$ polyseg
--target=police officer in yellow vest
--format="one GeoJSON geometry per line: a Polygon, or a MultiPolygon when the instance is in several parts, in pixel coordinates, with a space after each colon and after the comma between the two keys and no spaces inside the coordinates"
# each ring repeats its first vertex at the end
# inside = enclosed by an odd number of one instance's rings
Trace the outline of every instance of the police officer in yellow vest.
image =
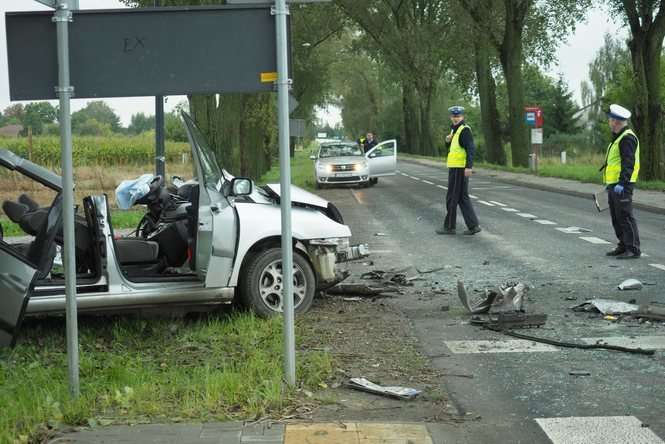
{"type": "Polygon", "coordinates": [[[623,107],[616,104],[612,104],[608,113],[608,122],[613,134],[613,139],[607,150],[606,161],[601,169],[608,194],[609,207],[613,226],[618,240],[618,246],[613,250],[608,252],[607,256],[613,256],[619,259],[632,259],[641,257],[639,234],[637,224],[632,212],[632,198],[640,167],[639,141],[633,130],[628,127],[628,120],[631,115],[630,111],[623,107]]]}
{"type": "Polygon", "coordinates": [[[469,179],[472,173],[473,159],[475,147],[471,130],[464,120],[464,108],[460,106],[452,106],[449,110],[451,121],[451,133],[446,137],[446,141],[449,146],[449,151],[447,159],[448,175],[448,188],[446,198],[446,207],[447,213],[442,227],[436,229],[436,234],[456,234],[456,225],[457,208],[459,204],[467,229],[464,234],[473,235],[481,231],[477,217],[474,210],[468,193],[469,179]]]}

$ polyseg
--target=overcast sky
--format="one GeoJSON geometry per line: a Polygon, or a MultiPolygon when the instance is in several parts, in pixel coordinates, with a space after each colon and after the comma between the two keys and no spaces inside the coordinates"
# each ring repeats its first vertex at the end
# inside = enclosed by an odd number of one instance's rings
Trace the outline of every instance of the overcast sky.
{"type": "MultiPolygon", "coordinates": [[[[575,98],[579,101],[580,82],[587,79],[588,65],[603,42],[603,37],[606,32],[624,37],[628,34],[626,29],[612,20],[603,9],[592,9],[588,15],[587,22],[579,24],[575,32],[568,37],[567,41],[562,40],[557,52],[558,64],[550,68],[550,73],[554,75],[562,74],[575,94],[575,98]]],[[[11,11],[45,10],[49,9],[34,0],[0,0],[0,111],[10,104],[7,68],[5,22],[4,12],[11,11]]],[[[154,98],[105,99],[109,104],[119,115],[124,125],[129,123],[131,115],[138,112],[143,112],[147,114],[154,114],[154,98]]],[[[119,0],[79,0],[81,9],[106,9],[124,7],[119,0]]],[[[165,106],[167,112],[185,97],[169,97],[165,106]]],[[[339,113],[332,110],[322,115],[333,124],[339,119],[339,113]]],[[[75,111],[85,106],[87,101],[82,99],[72,101],[72,110],[75,111]]]]}

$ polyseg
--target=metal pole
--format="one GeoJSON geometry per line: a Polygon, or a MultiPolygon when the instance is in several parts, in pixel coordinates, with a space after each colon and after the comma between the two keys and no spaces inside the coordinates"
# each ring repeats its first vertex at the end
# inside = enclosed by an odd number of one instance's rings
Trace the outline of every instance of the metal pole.
{"type": "Polygon", "coordinates": [[[155,139],[156,147],[155,166],[156,174],[165,177],[165,151],[164,128],[164,105],[163,96],[155,96],[155,139]]]}
{"type": "Polygon", "coordinates": [[[291,176],[289,142],[289,125],[288,94],[290,81],[288,75],[287,30],[287,16],[289,12],[285,0],[276,0],[273,11],[276,21],[277,61],[278,78],[277,82],[278,92],[279,157],[280,163],[281,217],[282,235],[281,241],[282,251],[282,269],[284,278],[283,293],[284,333],[284,367],[287,384],[291,386],[295,386],[295,347],[293,281],[292,275],[293,265],[291,214],[291,176]]]}
{"type": "MultiPolygon", "coordinates": [[[[156,174],[165,177],[165,153],[164,130],[164,96],[155,96],[155,137],[156,147],[155,166],[156,174]]],[[[160,0],[154,0],[154,7],[162,6],[160,0]]]]}
{"type": "Polygon", "coordinates": [[[70,83],[68,25],[73,19],[70,7],[72,0],[58,0],[53,20],[56,24],[59,85],[55,88],[59,98],[59,112],[61,147],[63,207],[64,256],[66,307],[66,331],[70,393],[75,399],[80,395],[79,376],[79,362],[76,287],[75,247],[74,226],[74,191],[70,101],[74,90],[70,83]]]}

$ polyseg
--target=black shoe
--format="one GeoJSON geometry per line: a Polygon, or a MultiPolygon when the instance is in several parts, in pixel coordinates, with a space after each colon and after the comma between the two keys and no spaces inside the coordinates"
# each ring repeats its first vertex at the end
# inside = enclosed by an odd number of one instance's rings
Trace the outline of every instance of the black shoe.
{"type": "Polygon", "coordinates": [[[443,235],[454,235],[456,234],[456,230],[447,228],[444,226],[438,228],[434,231],[438,234],[443,235]]]}
{"type": "Polygon", "coordinates": [[[620,260],[627,259],[636,259],[641,257],[641,253],[639,252],[635,252],[627,250],[622,253],[616,256],[616,259],[622,259],[620,260]]]}
{"type": "Polygon", "coordinates": [[[606,254],[606,256],[617,256],[626,252],[626,249],[624,247],[618,246],[613,250],[609,251],[606,254]]]}
{"type": "Polygon", "coordinates": [[[475,227],[469,229],[465,231],[464,232],[465,235],[474,235],[482,231],[482,230],[479,226],[475,226],[475,227]]]}

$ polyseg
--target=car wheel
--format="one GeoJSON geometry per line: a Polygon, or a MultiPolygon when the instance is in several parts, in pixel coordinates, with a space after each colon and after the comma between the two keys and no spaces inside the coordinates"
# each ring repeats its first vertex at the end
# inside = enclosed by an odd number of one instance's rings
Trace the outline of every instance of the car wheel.
{"type": "MultiPolygon", "coordinates": [[[[246,308],[250,309],[263,318],[268,318],[283,312],[283,280],[281,248],[272,248],[253,255],[246,264],[244,277],[241,283],[241,302],[246,308]]],[[[293,252],[293,264],[294,268],[293,279],[294,302],[295,314],[305,313],[312,304],[316,288],[316,278],[309,262],[301,253],[293,252]]]]}
{"type": "Polygon", "coordinates": [[[323,186],[320,182],[316,181],[315,186],[316,189],[322,189],[323,187],[323,186]]]}

